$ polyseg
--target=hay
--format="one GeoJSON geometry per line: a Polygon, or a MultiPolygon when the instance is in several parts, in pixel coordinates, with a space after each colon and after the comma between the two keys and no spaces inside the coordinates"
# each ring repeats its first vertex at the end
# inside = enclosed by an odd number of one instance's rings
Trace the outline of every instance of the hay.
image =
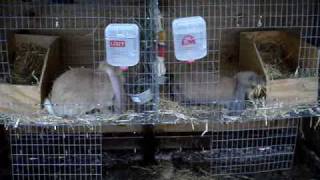
{"type": "Polygon", "coordinates": [[[264,64],[264,68],[265,68],[269,77],[271,77],[271,79],[280,79],[288,77],[282,73],[279,68],[277,64],[264,64]]]}
{"type": "Polygon", "coordinates": [[[178,168],[174,166],[173,162],[169,161],[160,161],[157,165],[147,166],[140,166],[136,165],[134,166],[130,166],[130,168],[138,174],[139,178],[144,179],[168,180],[195,180],[193,179],[202,180],[212,180],[214,179],[209,170],[207,171],[199,167],[200,168],[191,169],[190,167],[178,168]]]}
{"type": "Polygon", "coordinates": [[[253,104],[245,109],[241,114],[234,116],[230,116],[228,110],[219,105],[197,106],[189,106],[181,105],[177,102],[172,101],[161,97],[160,102],[160,107],[159,111],[148,111],[141,113],[137,113],[131,110],[126,111],[122,114],[106,113],[94,112],[90,114],[85,114],[75,117],[59,117],[48,114],[45,110],[40,110],[36,112],[20,114],[20,113],[11,114],[7,113],[0,113],[0,121],[5,124],[12,125],[16,127],[20,125],[32,125],[55,126],[64,125],[77,126],[81,125],[88,126],[96,125],[97,123],[119,125],[153,123],[170,124],[183,124],[190,123],[194,129],[194,125],[202,123],[207,123],[213,121],[224,123],[240,122],[244,122],[262,120],[270,120],[287,118],[311,116],[320,116],[320,108],[315,108],[317,104],[312,104],[301,106],[287,106],[279,102],[279,103],[270,104],[266,105],[266,99],[259,99],[249,102],[253,104]]]}
{"type": "Polygon", "coordinates": [[[248,93],[248,100],[246,102],[246,106],[249,107],[257,109],[258,108],[264,107],[267,94],[266,93],[266,86],[264,85],[259,84],[248,93]]]}
{"type": "Polygon", "coordinates": [[[122,114],[104,113],[105,114],[98,113],[90,114],[86,114],[75,117],[60,117],[48,114],[45,110],[40,110],[42,111],[32,113],[24,114],[4,114],[0,113],[0,119],[3,123],[16,126],[21,125],[29,124],[38,125],[54,126],[65,125],[86,125],[90,126],[98,123],[121,124],[127,124],[138,119],[143,119],[143,115],[128,111],[122,114]]]}
{"type": "MultiPolygon", "coordinates": [[[[159,112],[154,112],[136,113],[129,111],[122,114],[86,114],[81,116],[70,118],[59,117],[51,115],[44,111],[31,114],[4,114],[0,113],[0,121],[5,124],[17,127],[21,125],[57,126],[64,125],[73,126],[77,126],[81,125],[88,126],[96,125],[98,123],[120,125],[134,124],[155,123],[155,121],[159,116],[160,120],[158,123],[164,124],[187,123],[195,124],[203,122],[209,122],[213,120],[224,123],[240,122],[244,122],[261,120],[265,120],[267,125],[267,120],[269,120],[292,118],[316,116],[320,117],[320,110],[315,110],[311,106],[299,107],[290,107],[279,104],[275,104],[272,106],[265,106],[265,102],[258,102],[262,104],[262,107],[256,107],[248,108],[238,116],[234,117],[229,117],[227,114],[228,111],[219,110],[209,107],[210,111],[202,110],[193,112],[192,108],[188,109],[188,107],[184,108],[185,110],[177,112],[175,111],[168,111],[164,110],[159,112]]],[[[319,121],[316,126],[316,129],[319,125],[319,121]]]]}
{"type": "Polygon", "coordinates": [[[186,106],[188,105],[182,105],[177,102],[169,100],[166,98],[161,98],[160,101],[160,111],[164,111],[169,110],[175,111],[181,113],[183,113],[187,115],[192,115],[206,113],[219,110],[221,109],[221,106],[217,105],[192,105],[186,106]]]}
{"type": "Polygon", "coordinates": [[[255,86],[251,92],[249,92],[248,97],[249,100],[254,100],[259,99],[266,98],[267,93],[266,90],[266,86],[261,84],[257,84],[259,85],[255,86]]]}
{"type": "Polygon", "coordinates": [[[187,123],[199,121],[212,119],[218,110],[218,109],[211,106],[191,106],[187,107],[179,104],[179,103],[162,98],[161,98],[159,111],[148,111],[141,113],[137,113],[131,110],[129,110],[121,114],[95,112],[90,114],[84,114],[79,116],[73,117],[58,117],[50,114],[44,109],[37,112],[33,112],[21,114],[3,114],[7,117],[5,121],[7,122],[11,122],[11,124],[24,124],[47,125],[54,125],[52,126],[61,125],[89,125],[97,123],[118,124],[133,124],[154,123],[156,118],[160,118],[161,123],[174,124],[178,122],[183,123],[181,122],[187,123]]]}
{"type": "Polygon", "coordinates": [[[179,119],[185,120],[200,121],[204,121],[212,119],[213,117],[217,115],[217,111],[218,112],[224,111],[223,110],[222,106],[216,105],[182,105],[177,102],[172,101],[167,99],[168,98],[161,98],[160,100],[160,104],[159,108],[160,110],[160,114],[171,114],[175,116],[179,119]]]}
{"type": "Polygon", "coordinates": [[[283,79],[292,77],[295,71],[296,70],[291,68],[293,67],[289,67],[286,62],[289,61],[294,62],[291,58],[286,51],[286,48],[284,44],[280,42],[260,42],[262,43],[257,43],[257,48],[264,63],[264,67],[269,78],[273,80],[278,79],[283,79]]]}
{"type": "Polygon", "coordinates": [[[31,43],[22,43],[17,45],[17,49],[15,53],[15,58],[13,63],[13,67],[11,71],[12,73],[12,83],[17,84],[30,85],[39,83],[39,81],[42,71],[42,69],[44,62],[47,50],[47,49],[31,43]]]}

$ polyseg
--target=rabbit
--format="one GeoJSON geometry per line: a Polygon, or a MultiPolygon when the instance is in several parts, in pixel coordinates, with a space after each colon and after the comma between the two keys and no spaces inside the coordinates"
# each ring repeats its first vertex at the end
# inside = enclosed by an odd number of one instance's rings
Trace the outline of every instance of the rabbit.
{"type": "Polygon", "coordinates": [[[119,74],[111,67],[104,62],[99,64],[98,70],[86,68],[72,68],[64,73],[55,80],[49,97],[44,101],[44,106],[50,114],[61,117],[70,117],[82,115],[93,110],[98,109],[102,111],[107,111],[113,106],[116,113],[120,113],[124,110],[123,93],[124,92],[121,80],[119,74]]]}
{"type": "Polygon", "coordinates": [[[198,73],[199,72],[193,73],[185,73],[175,78],[174,85],[173,89],[176,100],[183,104],[194,105],[220,104],[225,106],[231,111],[235,111],[244,110],[245,106],[244,102],[249,92],[259,84],[263,83],[263,79],[254,72],[250,71],[242,71],[244,72],[239,72],[233,77],[221,77],[218,83],[211,74],[203,73],[204,72],[198,73]]]}
{"type": "Polygon", "coordinates": [[[247,97],[250,96],[251,92],[258,86],[265,86],[265,80],[254,72],[250,71],[244,71],[236,74],[235,79],[236,84],[233,101],[229,104],[229,109],[235,113],[236,114],[237,114],[241,111],[245,110],[245,101],[250,99],[247,97]]]}

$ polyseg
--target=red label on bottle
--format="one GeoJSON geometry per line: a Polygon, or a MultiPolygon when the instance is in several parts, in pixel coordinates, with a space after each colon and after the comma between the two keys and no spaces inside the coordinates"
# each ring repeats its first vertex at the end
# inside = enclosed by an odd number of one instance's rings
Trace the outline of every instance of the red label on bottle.
{"type": "Polygon", "coordinates": [[[181,43],[182,43],[182,46],[187,46],[196,44],[196,40],[194,36],[190,35],[185,35],[187,36],[184,36],[181,43]]]}
{"type": "Polygon", "coordinates": [[[111,40],[110,43],[110,47],[125,47],[125,41],[115,40],[111,40]]]}

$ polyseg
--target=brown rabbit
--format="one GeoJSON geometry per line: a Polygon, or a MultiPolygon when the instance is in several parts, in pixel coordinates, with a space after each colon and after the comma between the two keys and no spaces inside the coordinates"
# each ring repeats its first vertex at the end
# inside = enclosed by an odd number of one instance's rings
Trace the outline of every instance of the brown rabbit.
{"type": "Polygon", "coordinates": [[[220,104],[225,105],[231,110],[240,110],[244,109],[244,102],[247,94],[257,85],[263,82],[262,78],[259,77],[255,72],[248,71],[236,73],[235,77],[221,77],[219,81],[215,80],[212,74],[201,73],[195,72],[185,73],[176,78],[174,82],[174,93],[175,97],[179,102],[192,105],[199,104],[220,104]],[[234,101],[239,101],[239,103],[231,103],[234,101]]]}

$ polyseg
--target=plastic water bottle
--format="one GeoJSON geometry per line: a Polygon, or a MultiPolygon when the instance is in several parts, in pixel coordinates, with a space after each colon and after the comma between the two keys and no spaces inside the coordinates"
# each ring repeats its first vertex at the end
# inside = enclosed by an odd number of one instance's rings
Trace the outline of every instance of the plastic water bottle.
{"type": "Polygon", "coordinates": [[[105,39],[106,51],[107,63],[113,66],[116,66],[124,69],[130,66],[133,66],[139,63],[140,55],[140,40],[139,29],[136,24],[109,24],[105,29],[105,39]]]}
{"type": "Polygon", "coordinates": [[[207,55],[207,40],[206,23],[203,18],[199,16],[191,17],[181,18],[175,19],[172,23],[174,43],[174,47],[175,55],[176,59],[180,61],[192,61],[201,59],[207,55]]]}

